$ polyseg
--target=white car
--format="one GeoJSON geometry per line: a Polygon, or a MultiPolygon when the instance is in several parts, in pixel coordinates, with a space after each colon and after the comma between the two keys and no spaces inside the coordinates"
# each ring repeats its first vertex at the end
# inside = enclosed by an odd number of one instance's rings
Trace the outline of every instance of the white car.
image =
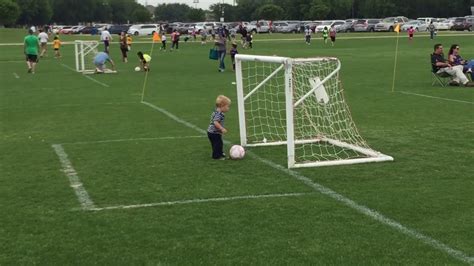
{"type": "Polygon", "coordinates": [[[155,32],[159,32],[159,28],[157,24],[139,24],[135,25],[132,25],[129,29],[127,33],[136,36],[151,35],[155,32]]]}
{"type": "Polygon", "coordinates": [[[415,30],[416,31],[427,31],[427,29],[428,25],[423,21],[419,20],[411,20],[413,21],[409,21],[402,26],[401,29],[403,31],[409,31],[407,30],[411,28],[409,27],[413,27],[415,30]]]}
{"type": "Polygon", "coordinates": [[[345,22],[344,20],[331,20],[329,21],[323,21],[322,24],[318,25],[315,29],[315,32],[321,32],[325,29],[323,28],[326,27],[328,28],[328,31],[333,25],[336,29],[337,26],[340,26],[346,23],[345,22]]]}
{"type": "Polygon", "coordinates": [[[437,21],[432,23],[434,24],[436,29],[439,30],[451,30],[454,24],[454,20],[452,19],[448,19],[440,18],[442,19],[437,19],[437,21]]]}

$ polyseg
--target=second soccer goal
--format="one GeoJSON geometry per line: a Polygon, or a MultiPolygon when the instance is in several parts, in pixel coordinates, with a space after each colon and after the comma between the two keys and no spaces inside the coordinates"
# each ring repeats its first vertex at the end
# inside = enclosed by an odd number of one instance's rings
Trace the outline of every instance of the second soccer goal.
{"type": "Polygon", "coordinates": [[[236,59],[236,78],[241,146],[258,146],[287,145],[288,168],[338,165],[370,162],[393,161],[392,157],[371,149],[359,133],[355,125],[348,107],[344,99],[343,90],[339,79],[340,61],[336,58],[314,58],[296,59],[284,57],[270,56],[245,55],[237,54],[236,59]]]}

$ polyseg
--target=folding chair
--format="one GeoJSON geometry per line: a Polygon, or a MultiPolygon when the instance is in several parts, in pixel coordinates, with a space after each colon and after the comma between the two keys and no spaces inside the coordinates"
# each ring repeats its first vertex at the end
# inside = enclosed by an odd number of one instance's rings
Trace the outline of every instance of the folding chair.
{"type": "Polygon", "coordinates": [[[445,72],[440,73],[436,73],[432,71],[431,70],[432,78],[432,86],[436,85],[437,83],[442,87],[446,87],[449,83],[451,80],[452,76],[445,72]]]}

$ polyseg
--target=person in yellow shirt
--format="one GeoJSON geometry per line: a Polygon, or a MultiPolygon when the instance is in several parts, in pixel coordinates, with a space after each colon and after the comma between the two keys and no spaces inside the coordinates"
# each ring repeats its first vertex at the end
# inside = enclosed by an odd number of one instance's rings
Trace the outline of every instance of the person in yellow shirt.
{"type": "Polygon", "coordinates": [[[53,43],[53,47],[55,52],[55,58],[60,58],[61,56],[59,51],[60,45],[61,47],[61,42],[58,37],[59,36],[55,36],[54,39],[53,43]]]}
{"type": "Polygon", "coordinates": [[[147,54],[145,54],[140,51],[136,54],[138,55],[141,66],[141,69],[144,71],[150,71],[149,64],[151,60],[151,56],[147,54]]]}
{"type": "Polygon", "coordinates": [[[131,49],[132,41],[133,41],[131,35],[129,34],[127,34],[126,38],[126,42],[128,47],[128,51],[132,50],[131,49]]]}

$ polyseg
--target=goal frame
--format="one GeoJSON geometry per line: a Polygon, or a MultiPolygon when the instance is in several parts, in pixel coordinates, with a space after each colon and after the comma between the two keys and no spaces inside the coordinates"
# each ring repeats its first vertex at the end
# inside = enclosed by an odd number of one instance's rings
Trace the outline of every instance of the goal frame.
{"type": "Polygon", "coordinates": [[[99,42],[97,41],[91,41],[75,40],[74,45],[75,43],[75,61],[76,71],[85,74],[93,73],[95,69],[86,69],[85,60],[85,56],[92,52],[99,46],[99,42]]]}
{"type": "Polygon", "coordinates": [[[341,66],[340,62],[337,58],[331,57],[299,58],[292,58],[286,57],[237,54],[235,58],[237,95],[237,100],[239,119],[240,141],[241,145],[245,147],[271,146],[280,145],[287,145],[287,154],[288,168],[314,167],[355,164],[373,162],[394,161],[393,157],[378,152],[371,149],[344,142],[339,140],[322,137],[312,139],[296,140],[294,130],[294,108],[312,94],[313,94],[318,87],[313,88],[301,98],[294,102],[292,72],[294,63],[299,62],[311,62],[329,60],[337,60],[337,68],[321,81],[321,86],[335,75],[338,77],[341,66]],[[280,71],[284,71],[286,130],[286,141],[280,141],[249,144],[247,141],[247,134],[245,110],[245,100],[253,94],[269,80],[280,71]],[[367,158],[344,159],[298,163],[295,162],[295,144],[314,143],[316,142],[326,142],[339,147],[350,149],[367,156],[367,158]],[[281,64],[274,72],[269,75],[257,85],[245,96],[242,72],[242,62],[245,61],[263,62],[281,64]]]}

